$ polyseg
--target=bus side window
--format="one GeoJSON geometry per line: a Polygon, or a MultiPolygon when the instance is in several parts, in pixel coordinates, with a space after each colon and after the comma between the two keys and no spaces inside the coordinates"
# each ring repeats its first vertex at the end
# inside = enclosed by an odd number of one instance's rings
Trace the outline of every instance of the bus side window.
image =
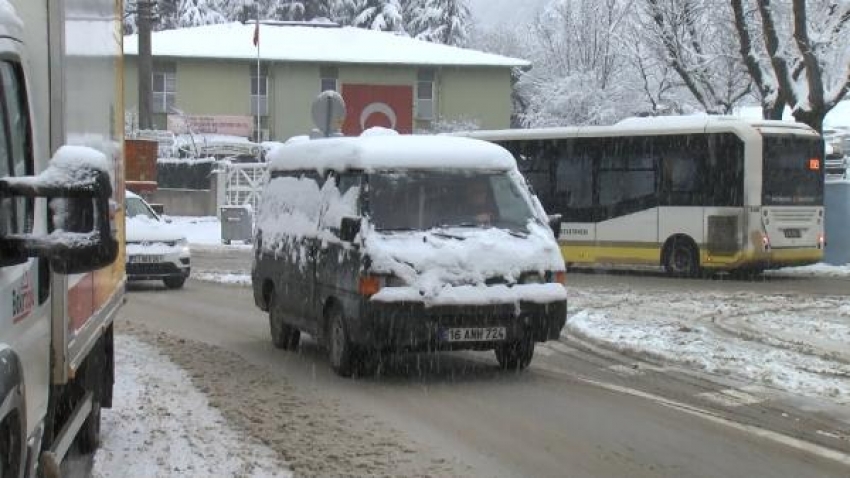
{"type": "Polygon", "coordinates": [[[565,222],[593,222],[593,159],[587,151],[581,150],[577,147],[578,143],[574,140],[564,140],[559,142],[559,148],[556,154],[557,159],[554,197],[558,207],[553,212],[562,214],[565,222]]]}
{"type": "Polygon", "coordinates": [[[518,168],[540,200],[545,210],[549,213],[557,212],[553,203],[554,182],[553,175],[553,164],[555,159],[548,155],[542,141],[517,141],[506,145],[516,159],[518,168]]]}
{"type": "Polygon", "coordinates": [[[744,193],[743,186],[744,146],[742,141],[736,136],[730,133],[708,135],[708,155],[706,159],[704,187],[705,206],[736,207],[742,206],[744,201],[744,193]]]}
{"type": "Polygon", "coordinates": [[[692,206],[701,205],[703,201],[704,175],[706,164],[705,152],[708,146],[702,136],[676,136],[663,139],[662,148],[664,152],[662,156],[661,192],[661,205],[668,206],[692,206]]]}

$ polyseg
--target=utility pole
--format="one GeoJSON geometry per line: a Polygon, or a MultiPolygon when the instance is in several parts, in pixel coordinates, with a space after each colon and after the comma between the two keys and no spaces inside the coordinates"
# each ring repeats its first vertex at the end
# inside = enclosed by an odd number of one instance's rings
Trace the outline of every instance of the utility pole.
{"type": "Polygon", "coordinates": [[[153,94],[152,85],[152,74],[153,66],[151,42],[151,33],[153,16],[154,0],[137,0],[138,53],[138,79],[139,95],[138,100],[139,122],[139,129],[146,130],[153,128],[152,113],[152,98],[153,94]]]}

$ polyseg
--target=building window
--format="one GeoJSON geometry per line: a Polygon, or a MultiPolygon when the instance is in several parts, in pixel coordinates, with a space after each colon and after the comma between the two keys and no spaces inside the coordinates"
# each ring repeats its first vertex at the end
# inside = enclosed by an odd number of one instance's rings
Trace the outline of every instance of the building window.
{"type": "Polygon", "coordinates": [[[268,69],[267,65],[261,65],[258,72],[257,64],[250,66],[250,90],[251,112],[253,116],[268,116],[268,92],[269,86],[268,69]]]}
{"type": "Polygon", "coordinates": [[[416,119],[429,121],[434,119],[435,110],[434,101],[434,92],[435,72],[431,69],[422,69],[418,71],[417,91],[416,114],[416,119]]]}
{"type": "Polygon", "coordinates": [[[173,63],[154,63],[152,79],[153,83],[153,113],[168,114],[171,108],[175,106],[176,98],[176,65],[173,63]]]}
{"type": "Polygon", "coordinates": [[[338,68],[332,66],[320,67],[320,92],[329,91],[338,91],[338,68]]]}

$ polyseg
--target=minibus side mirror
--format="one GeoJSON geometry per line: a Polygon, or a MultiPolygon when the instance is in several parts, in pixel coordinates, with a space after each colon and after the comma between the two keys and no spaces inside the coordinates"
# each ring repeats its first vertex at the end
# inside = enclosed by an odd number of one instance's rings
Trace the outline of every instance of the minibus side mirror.
{"type": "Polygon", "coordinates": [[[359,233],[361,226],[361,219],[358,217],[343,217],[341,221],[340,232],[340,239],[345,242],[353,242],[359,233]]]}
{"type": "Polygon", "coordinates": [[[38,176],[12,177],[0,178],[0,199],[30,198],[47,198],[49,202],[49,211],[54,230],[50,234],[10,233],[0,237],[0,260],[4,264],[21,263],[32,257],[46,258],[55,272],[66,274],[82,273],[96,270],[112,263],[117,258],[119,246],[112,233],[110,219],[110,201],[112,190],[109,174],[103,169],[86,162],[83,158],[93,154],[103,158],[102,153],[86,148],[74,149],[70,152],[81,152],[81,158],[66,156],[58,160],[52,160],[49,167],[38,176]]]}
{"type": "Polygon", "coordinates": [[[548,224],[557,240],[560,237],[561,233],[562,215],[560,214],[548,215],[548,224]]]}

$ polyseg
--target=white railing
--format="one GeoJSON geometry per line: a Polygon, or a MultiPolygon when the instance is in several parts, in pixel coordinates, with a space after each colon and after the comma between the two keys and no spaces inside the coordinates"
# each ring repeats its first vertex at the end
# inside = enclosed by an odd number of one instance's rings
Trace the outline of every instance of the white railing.
{"type": "Polygon", "coordinates": [[[268,179],[268,168],[266,163],[223,163],[218,171],[219,191],[217,200],[218,206],[242,206],[249,205],[255,212],[259,204],[260,194],[265,183],[268,179]]]}

